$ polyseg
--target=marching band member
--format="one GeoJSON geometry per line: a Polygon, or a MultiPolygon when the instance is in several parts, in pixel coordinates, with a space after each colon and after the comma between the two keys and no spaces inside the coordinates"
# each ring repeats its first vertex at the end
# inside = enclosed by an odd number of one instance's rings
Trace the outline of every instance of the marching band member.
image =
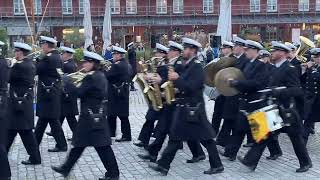
{"type": "MultiPolygon", "coordinates": [[[[158,123],[155,129],[154,135],[156,139],[147,147],[147,154],[137,154],[142,159],[149,160],[154,163],[157,159],[158,154],[161,149],[164,142],[169,132],[173,116],[175,109],[175,103],[171,104],[164,104],[161,119],[159,119],[158,123]]],[[[167,56],[169,60],[166,72],[167,76],[170,70],[168,66],[171,66],[177,74],[182,74],[184,70],[182,60],[181,53],[184,49],[182,45],[172,41],[169,41],[169,51],[167,56]]],[[[187,163],[193,163],[198,162],[205,159],[205,155],[201,147],[199,142],[195,141],[188,141],[188,145],[194,157],[190,160],[187,160],[187,163]]],[[[168,77],[162,77],[160,76],[152,77],[151,81],[160,85],[164,84],[168,79],[168,77]]]]}
{"type": "Polygon", "coordinates": [[[308,138],[310,133],[312,132],[314,125],[315,122],[319,122],[319,114],[318,105],[320,105],[320,90],[319,92],[320,86],[320,65],[319,67],[320,61],[320,48],[315,48],[310,51],[312,55],[313,61],[311,61],[307,62],[303,68],[302,82],[305,84],[305,93],[308,99],[311,103],[310,104],[310,111],[307,115],[304,123],[305,133],[304,135],[306,145],[307,144],[308,138]]]}
{"type": "Polygon", "coordinates": [[[7,131],[7,122],[8,122],[6,117],[7,109],[7,96],[8,86],[9,70],[9,66],[7,61],[2,54],[2,49],[5,44],[4,42],[0,41],[0,124],[1,122],[0,131],[0,179],[10,179],[11,175],[11,172],[6,149],[7,131]]]}
{"type": "Polygon", "coordinates": [[[49,123],[52,130],[52,132],[57,144],[55,148],[47,150],[50,152],[62,152],[67,151],[67,145],[66,141],[61,125],[59,121],[61,110],[61,94],[62,90],[61,83],[62,63],[61,57],[58,51],[55,49],[57,41],[52,38],[44,36],[40,36],[40,41],[41,47],[45,55],[42,59],[38,60],[36,64],[36,73],[39,79],[37,90],[37,99],[36,114],[39,118],[37,122],[35,130],[35,135],[39,146],[43,137],[44,131],[49,123]]]}
{"type": "MultiPolygon", "coordinates": [[[[273,69],[269,80],[268,87],[281,87],[285,85],[286,89],[278,90],[272,90],[272,96],[277,98],[277,101],[285,108],[289,108],[294,111],[294,107],[292,107],[291,102],[298,96],[302,96],[302,89],[301,91],[299,76],[294,66],[287,61],[287,57],[290,50],[287,46],[281,43],[277,42],[272,42],[272,60],[276,68],[273,69]]],[[[296,172],[306,172],[312,167],[312,163],[305,145],[303,140],[302,133],[303,129],[301,120],[299,120],[299,116],[295,116],[295,120],[291,124],[291,126],[284,127],[278,131],[278,133],[283,132],[287,133],[293,146],[296,155],[298,159],[301,167],[297,169],[296,172]]],[[[272,135],[265,140],[260,143],[256,143],[247,153],[244,158],[238,157],[239,161],[244,165],[251,171],[254,171],[263,153],[266,146],[274,153],[278,151],[278,153],[282,153],[277,138],[273,138],[277,134],[272,135]]],[[[293,116],[291,115],[289,116],[282,116],[282,118],[287,118],[293,116]]],[[[274,154],[272,155],[276,156],[279,154],[274,154]]]]}
{"type": "MultiPolygon", "coordinates": [[[[154,131],[154,125],[156,121],[160,119],[162,114],[161,111],[156,111],[151,107],[149,107],[145,117],[146,120],[144,124],[143,125],[138,138],[139,141],[134,143],[135,146],[147,148],[148,145],[152,134],[154,131]]],[[[161,44],[157,43],[156,45],[156,49],[155,56],[153,57],[158,57],[160,58],[167,59],[167,55],[169,50],[168,48],[161,44]]],[[[163,60],[163,64],[165,61],[167,60],[163,60]]],[[[160,76],[164,74],[162,73],[161,73],[160,76]]]]}
{"type": "Polygon", "coordinates": [[[136,91],[135,87],[134,86],[134,82],[132,82],[132,80],[135,76],[137,73],[137,69],[136,54],[136,50],[134,44],[135,46],[134,42],[130,42],[132,43],[129,43],[127,47],[128,47],[128,60],[130,64],[133,71],[132,74],[131,82],[130,83],[130,91],[136,91]]]}
{"type": "Polygon", "coordinates": [[[24,43],[14,42],[15,53],[15,57],[17,61],[11,69],[9,80],[10,85],[8,107],[8,116],[9,124],[8,129],[7,150],[8,152],[17,134],[19,134],[30,158],[26,161],[22,161],[22,164],[28,165],[32,165],[41,164],[41,158],[38,144],[36,140],[35,135],[33,131],[34,127],[34,113],[33,104],[34,92],[33,92],[35,72],[36,70],[32,60],[26,57],[32,50],[30,46],[24,43]]]}
{"type": "MultiPolygon", "coordinates": [[[[225,96],[221,95],[219,95],[215,101],[214,112],[213,111],[212,121],[212,125],[216,133],[217,132],[218,134],[220,126],[224,109],[225,100],[225,96]]],[[[234,46],[235,45],[231,42],[227,41],[223,41],[220,50],[221,48],[222,57],[233,57],[232,51],[234,46]]],[[[221,134],[219,133],[217,137],[217,144],[223,146],[225,146],[225,142],[226,144],[224,137],[227,136],[229,127],[226,131],[226,125],[225,125],[221,134]]],[[[226,121],[222,122],[225,123],[225,122],[226,121]]]]}
{"type": "Polygon", "coordinates": [[[291,43],[287,42],[286,41],[285,45],[290,48],[290,52],[288,54],[288,60],[296,69],[299,75],[299,77],[302,73],[301,62],[297,59],[296,55],[297,47],[291,43]]]}
{"type": "MultiPolygon", "coordinates": [[[[239,110],[248,112],[252,112],[257,109],[259,109],[259,105],[255,104],[251,104],[248,102],[258,99],[260,96],[257,90],[263,89],[265,85],[266,81],[266,67],[264,63],[259,60],[259,50],[263,50],[263,46],[259,43],[251,40],[247,40],[245,45],[246,49],[245,54],[249,61],[246,65],[242,72],[245,76],[245,80],[239,81],[230,79],[230,86],[234,87],[241,93],[239,99],[239,110]]],[[[238,114],[237,122],[235,122],[235,127],[229,142],[226,146],[224,152],[220,152],[222,155],[229,158],[229,160],[234,161],[237,154],[240,148],[246,134],[251,133],[248,121],[246,116],[240,111],[238,114]]]]}
{"type": "Polygon", "coordinates": [[[131,133],[130,123],[128,118],[129,114],[129,83],[130,78],[129,71],[128,65],[129,66],[128,62],[124,58],[124,56],[127,51],[119,47],[113,46],[112,50],[114,63],[111,66],[110,70],[106,71],[105,75],[108,81],[108,91],[107,98],[108,96],[107,111],[107,119],[110,125],[111,131],[111,136],[114,137],[116,136],[116,126],[117,116],[121,121],[121,128],[122,136],[120,139],[116,139],[116,142],[130,141],[132,140],[131,133]]]}
{"type": "Polygon", "coordinates": [[[210,168],[208,171],[204,171],[205,174],[214,174],[223,172],[224,168],[218,154],[215,141],[213,140],[215,133],[206,116],[205,107],[203,96],[204,80],[204,75],[201,63],[197,59],[197,52],[201,46],[199,42],[185,37],[183,40],[184,49],[183,54],[185,66],[184,72],[180,75],[176,72],[169,70],[168,79],[174,82],[174,85],[178,90],[176,106],[173,121],[171,125],[169,136],[169,141],[167,146],[162,154],[162,157],[155,163],[150,163],[149,167],[156,171],[157,171],[166,176],[177,151],[181,146],[183,141],[200,141],[208,151],[209,155],[210,168]]]}
{"type": "Polygon", "coordinates": [[[105,177],[100,179],[111,180],[115,180],[119,179],[119,172],[118,165],[111,147],[110,129],[109,128],[108,122],[105,117],[103,101],[106,93],[106,79],[101,69],[100,62],[104,60],[100,55],[92,52],[84,51],[84,60],[83,67],[86,74],[79,88],[77,88],[77,94],[81,101],[81,107],[78,125],[72,139],[72,145],[74,146],[70,151],[64,163],[59,166],[53,166],[52,169],[66,177],[70,172],[72,168],[79,158],[86,147],[93,146],[97,152],[106,170],[105,177]]]}
{"type": "MultiPolygon", "coordinates": [[[[72,132],[74,133],[75,130],[77,125],[77,120],[75,116],[79,114],[78,110],[77,97],[76,93],[74,88],[68,84],[63,84],[64,88],[63,86],[61,97],[61,107],[60,124],[63,125],[64,120],[67,119],[67,121],[72,132]]],[[[73,48],[62,46],[59,48],[63,51],[62,55],[63,65],[62,70],[65,75],[70,74],[76,72],[77,68],[76,62],[75,62],[73,58],[73,53],[74,55],[75,51],[73,48]]],[[[51,135],[52,137],[52,133],[47,133],[47,135],[51,135]]]]}

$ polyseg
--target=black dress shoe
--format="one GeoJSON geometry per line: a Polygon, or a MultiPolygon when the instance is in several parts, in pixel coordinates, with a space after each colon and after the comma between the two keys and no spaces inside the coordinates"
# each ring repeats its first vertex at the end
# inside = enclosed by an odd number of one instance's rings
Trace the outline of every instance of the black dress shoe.
{"type": "Polygon", "coordinates": [[[204,171],[204,174],[210,174],[208,175],[220,173],[224,171],[224,167],[222,166],[221,166],[217,168],[211,168],[206,171],[204,171]]]}
{"type": "Polygon", "coordinates": [[[297,169],[296,170],[297,173],[307,172],[311,167],[312,169],[312,164],[308,164],[310,165],[303,166],[297,169]]]}
{"type": "Polygon", "coordinates": [[[133,144],[138,147],[145,147],[149,145],[147,144],[146,144],[140,141],[141,142],[134,142],[133,144]]]}
{"type": "Polygon", "coordinates": [[[126,142],[131,141],[131,138],[125,138],[123,137],[119,139],[114,140],[117,142],[126,142]]]}
{"type": "Polygon", "coordinates": [[[119,180],[120,179],[119,176],[115,177],[112,177],[106,176],[102,178],[99,178],[99,180],[119,180]]]}
{"type": "Polygon", "coordinates": [[[242,164],[248,168],[248,170],[252,172],[255,171],[256,167],[257,166],[251,165],[247,165],[244,161],[243,157],[239,156],[237,158],[240,162],[242,164]]]}
{"type": "Polygon", "coordinates": [[[156,163],[150,163],[149,165],[149,169],[150,168],[156,171],[161,173],[161,175],[166,176],[167,176],[169,170],[161,166],[156,163]]]}
{"type": "Polygon", "coordinates": [[[49,136],[53,136],[52,132],[47,132],[45,133],[49,136]]]}
{"type": "Polygon", "coordinates": [[[248,144],[244,144],[243,147],[251,147],[255,144],[253,143],[246,143],[248,144]]]}
{"type": "Polygon", "coordinates": [[[56,147],[52,149],[48,149],[48,152],[66,152],[67,151],[67,147],[61,148],[56,147]]]}
{"type": "Polygon", "coordinates": [[[32,161],[28,159],[29,160],[21,161],[21,164],[26,165],[37,165],[41,164],[41,161],[32,161]]]}
{"type": "Polygon", "coordinates": [[[197,163],[198,162],[206,159],[206,156],[204,155],[203,155],[196,157],[192,157],[192,159],[186,161],[186,163],[197,163]]]}
{"type": "Polygon", "coordinates": [[[153,156],[148,153],[146,154],[138,154],[138,157],[144,160],[150,160],[150,162],[156,162],[157,158],[156,156],[153,156]]]}
{"type": "Polygon", "coordinates": [[[282,157],[282,152],[281,154],[271,155],[266,157],[267,160],[275,160],[279,158],[281,155],[282,157]]]}
{"type": "Polygon", "coordinates": [[[61,166],[57,167],[55,166],[51,166],[52,170],[53,170],[58,173],[64,176],[65,177],[67,177],[69,175],[69,171],[68,171],[61,166]]]}

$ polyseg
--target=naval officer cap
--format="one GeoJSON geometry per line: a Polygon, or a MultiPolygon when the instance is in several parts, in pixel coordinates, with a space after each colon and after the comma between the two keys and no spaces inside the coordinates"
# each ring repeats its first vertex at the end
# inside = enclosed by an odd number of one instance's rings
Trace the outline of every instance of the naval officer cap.
{"type": "Polygon", "coordinates": [[[234,40],[233,39],[235,45],[242,46],[244,47],[246,44],[246,40],[243,39],[239,37],[235,37],[234,40]]]}
{"type": "Polygon", "coordinates": [[[222,44],[222,48],[233,48],[234,47],[234,43],[233,43],[229,41],[223,41],[222,44]]]}
{"type": "Polygon", "coordinates": [[[295,45],[289,42],[286,42],[285,45],[287,46],[292,50],[290,51],[295,51],[297,48],[295,45]]]}
{"type": "Polygon", "coordinates": [[[158,43],[156,43],[156,50],[157,52],[167,54],[168,53],[169,49],[163,45],[158,43]]]}
{"type": "Polygon", "coordinates": [[[84,61],[95,62],[99,62],[104,60],[105,59],[98,54],[93,52],[88,51],[84,51],[84,61]]]}
{"type": "Polygon", "coordinates": [[[182,41],[184,48],[190,47],[188,48],[194,48],[198,49],[202,48],[202,46],[198,41],[188,38],[183,38],[182,41]]]}
{"type": "Polygon", "coordinates": [[[319,57],[320,55],[320,48],[314,48],[310,50],[311,55],[315,57],[319,57]]]}
{"type": "Polygon", "coordinates": [[[290,48],[286,45],[280,42],[274,41],[271,42],[272,47],[271,51],[278,51],[276,50],[281,51],[287,52],[287,53],[291,51],[291,48],[290,48]]]}
{"type": "Polygon", "coordinates": [[[127,51],[124,49],[120,47],[114,46],[112,48],[112,54],[125,54],[127,51]]]}
{"type": "Polygon", "coordinates": [[[5,43],[1,41],[0,42],[0,46],[6,45],[5,44],[5,43]]]}
{"type": "Polygon", "coordinates": [[[21,51],[28,52],[32,51],[32,47],[27,44],[19,42],[14,42],[14,48],[20,50],[21,51]]]}
{"type": "Polygon", "coordinates": [[[268,57],[271,56],[271,53],[266,50],[260,50],[259,53],[262,58],[264,57],[268,57]]]}
{"type": "Polygon", "coordinates": [[[57,42],[54,38],[53,38],[45,36],[40,36],[40,44],[48,43],[55,44],[56,46],[57,42]]]}
{"type": "Polygon", "coordinates": [[[60,49],[64,51],[65,52],[73,54],[75,53],[75,50],[72,48],[64,46],[60,46],[60,49]]]}
{"type": "Polygon", "coordinates": [[[251,40],[246,40],[245,48],[246,47],[251,49],[262,50],[264,49],[262,45],[258,42],[251,40]]]}
{"type": "Polygon", "coordinates": [[[173,41],[169,41],[169,49],[173,51],[180,51],[180,52],[184,50],[183,46],[180,44],[173,41]]]}

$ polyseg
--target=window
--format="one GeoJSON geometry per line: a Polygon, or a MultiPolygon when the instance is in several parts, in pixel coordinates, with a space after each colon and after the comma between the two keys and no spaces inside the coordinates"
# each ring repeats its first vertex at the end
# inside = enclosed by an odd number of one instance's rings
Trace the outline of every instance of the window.
{"type": "Polygon", "coordinates": [[[167,12],[167,0],[156,0],[156,7],[157,11],[156,9],[157,14],[166,14],[167,12]]]}
{"type": "Polygon", "coordinates": [[[137,0],[126,0],[126,13],[129,14],[137,14],[137,0]]]}
{"type": "Polygon", "coordinates": [[[299,11],[309,11],[309,0],[299,0],[299,11]]]}
{"type": "Polygon", "coordinates": [[[203,0],[203,13],[213,13],[213,0],[203,0]]]}
{"type": "Polygon", "coordinates": [[[250,0],[250,12],[260,12],[260,0],[250,0]]]}
{"type": "Polygon", "coordinates": [[[84,0],[79,0],[79,14],[84,14],[84,0]]]}
{"type": "MultiPolygon", "coordinates": [[[[14,14],[17,15],[22,15],[24,14],[24,10],[22,0],[15,0],[13,1],[14,9],[14,14]]],[[[39,15],[43,12],[42,11],[41,0],[34,0],[34,14],[39,15]]]]}
{"type": "Polygon", "coordinates": [[[24,14],[23,6],[22,1],[23,0],[15,0],[13,1],[14,11],[15,16],[16,15],[20,15],[24,14]]]}
{"type": "Polygon", "coordinates": [[[184,0],[173,0],[173,13],[183,13],[184,9],[184,0]]]}
{"type": "Polygon", "coordinates": [[[320,11],[320,0],[316,0],[316,11],[320,11]]]}
{"type": "Polygon", "coordinates": [[[120,0],[112,0],[110,1],[111,7],[111,13],[114,14],[120,14],[120,0]]]}
{"type": "Polygon", "coordinates": [[[277,0],[268,0],[267,3],[267,11],[270,12],[276,12],[277,10],[277,0]]]}
{"type": "Polygon", "coordinates": [[[72,14],[72,0],[62,0],[62,13],[65,14],[72,14]]]}
{"type": "Polygon", "coordinates": [[[42,14],[42,11],[41,0],[34,0],[34,13],[38,15],[42,14]]]}

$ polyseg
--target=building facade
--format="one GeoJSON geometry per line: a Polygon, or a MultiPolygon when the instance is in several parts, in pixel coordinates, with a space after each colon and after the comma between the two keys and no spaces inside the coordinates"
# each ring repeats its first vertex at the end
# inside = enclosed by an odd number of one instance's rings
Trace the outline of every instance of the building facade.
{"type": "MultiPolygon", "coordinates": [[[[110,0],[111,4],[113,33],[112,38],[114,42],[120,42],[136,40],[142,40],[148,42],[153,38],[158,39],[164,35],[169,37],[177,35],[182,35],[197,29],[202,30],[206,33],[214,33],[217,27],[219,15],[219,0],[110,0]]],[[[242,34],[249,33],[258,35],[263,41],[278,40],[290,41],[299,34],[311,37],[316,34],[320,33],[320,0],[232,0],[232,12],[233,34],[242,34]]],[[[62,40],[65,34],[72,33],[72,28],[82,28],[84,0],[52,0],[47,4],[47,0],[25,0],[30,22],[35,22],[36,29],[39,31],[48,31],[59,40],[62,40]],[[33,6],[34,18],[30,17],[33,6]]],[[[12,40],[30,34],[24,12],[22,0],[0,0],[0,27],[5,27],[12,40]]],[[[105,10],[105,0],[91,0],[91,5],[92,21],[94,28],[94,39],[97,41],[101,39],[103,18],[105,10]]]]}

